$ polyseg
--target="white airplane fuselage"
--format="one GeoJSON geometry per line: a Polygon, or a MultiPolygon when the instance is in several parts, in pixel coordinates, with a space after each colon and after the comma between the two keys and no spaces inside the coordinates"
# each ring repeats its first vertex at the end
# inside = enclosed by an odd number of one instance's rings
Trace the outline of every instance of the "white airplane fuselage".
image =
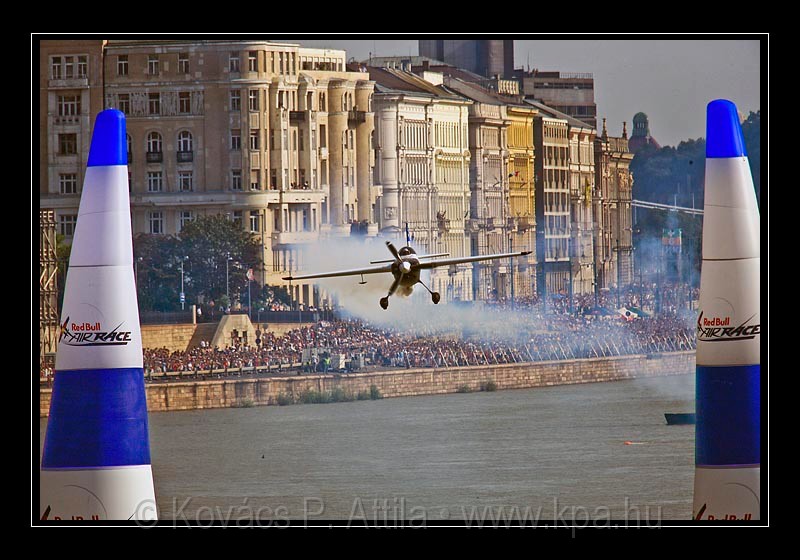
{"type": "Polygon", "coordinates": [[[404,247],[400,253],[401,262],[394,263],[392,267],[392,273],[396,280],[400,276],[399,287],[403,287],[408,294],[416,283],[420,281],[420,271],[416,266],[420,262],[415,254],[402,254],[404,247]]]}

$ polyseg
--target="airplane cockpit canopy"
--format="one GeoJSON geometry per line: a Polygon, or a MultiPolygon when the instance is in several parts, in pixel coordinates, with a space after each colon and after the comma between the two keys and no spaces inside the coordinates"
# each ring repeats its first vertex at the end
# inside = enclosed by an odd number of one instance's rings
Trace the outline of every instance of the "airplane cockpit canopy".
{"type": "Polygon", "coordinates": [[[410,254],[416,254],[415,250],[409,246],[406,246],[401,248],[397,253],[401,256],[406,256],[410,254]]]}

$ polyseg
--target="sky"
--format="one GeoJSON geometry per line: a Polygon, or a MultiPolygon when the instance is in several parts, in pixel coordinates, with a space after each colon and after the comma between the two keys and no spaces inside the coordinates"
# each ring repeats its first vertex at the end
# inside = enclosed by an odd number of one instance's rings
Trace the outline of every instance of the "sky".
{"type": "MultiPolygon", "coordinates": [[[[721,98],[731,99],[744,116],[760,109],[761,69],[760,44],[758,40],[611,39],[603,40],[575,40],[566,38],[558,40],[515,40],[515,66],[570,72],[589,72],[594,74],[598,121],[607,116],[609,135],[620,136],[623,121],[627,121],[630,134],[633,114],[642,111],[648,115],[651,135],[662,145],[676,145],[683,139],[705,137],[705,107],[710,100],[721,98]]],[[[289,37],[281,37],[282,41],[299,43],[306,47],[344,49],[349,59],[364,60],[371,56],[418,55],[418,39],[339,39],[331,37],[293,40],[289,37]]]]}

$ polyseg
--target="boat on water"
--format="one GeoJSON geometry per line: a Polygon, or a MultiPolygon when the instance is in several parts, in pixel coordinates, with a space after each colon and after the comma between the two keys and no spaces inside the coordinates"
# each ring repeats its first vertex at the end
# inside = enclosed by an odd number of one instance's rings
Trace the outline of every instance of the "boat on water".
{"type": "Polygon", "coordinates": [[[696,424],[696,417],[695,413],[665,413],[664,415],[668,425],[679,425],[696,424]]]}

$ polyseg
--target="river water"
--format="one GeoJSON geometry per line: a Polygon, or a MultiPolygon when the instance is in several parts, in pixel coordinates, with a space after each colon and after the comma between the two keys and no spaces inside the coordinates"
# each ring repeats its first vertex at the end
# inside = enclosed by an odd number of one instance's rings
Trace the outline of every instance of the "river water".
{"type": "MultiPolygon", "coordinates": [[[[285,523],[286,519],[318,521],[330,518],[361,525],[364,520],[394,524],[406,519],[421,525],[424,521],[514,519],[594,520],[615,519],[646,523],[691,518],[694,451],[694,426],[667,426],[663,413],[694,411],[694,376],[669,377],[520,390],[414,397],[341,403],[150,413],[151,452],[160,519],[199,520],[255,520],[263,525],[285,523]]],[[[42,445],[47,420],[41,420],[42,445]]]]}

